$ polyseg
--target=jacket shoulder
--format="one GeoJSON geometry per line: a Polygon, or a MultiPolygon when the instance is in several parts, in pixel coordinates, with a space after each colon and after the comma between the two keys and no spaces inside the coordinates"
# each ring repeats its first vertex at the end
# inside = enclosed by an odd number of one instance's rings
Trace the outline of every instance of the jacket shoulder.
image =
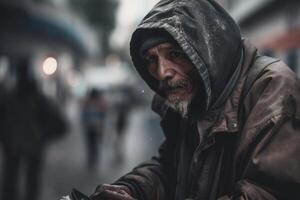
{"type": "Polygon", "coordinates": [[[299,104],[300,100],[300,83],[299,79],[295,73],[283,62],[279,61],[271,64],[264,69],[256,79],[253,84],[243,103],[244,110],[247,116],[252,122],[252,126],[255,126],[263,122],[282,115],[299,116],[300,114],[300,108],[299,104]]]}

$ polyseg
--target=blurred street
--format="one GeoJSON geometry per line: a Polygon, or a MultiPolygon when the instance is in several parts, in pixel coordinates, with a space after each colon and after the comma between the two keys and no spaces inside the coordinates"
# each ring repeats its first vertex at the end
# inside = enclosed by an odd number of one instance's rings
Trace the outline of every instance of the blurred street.
{"type": "MultiPolygon", "coordinates": [[[[47,153],[43,178],[43,186],[41,199],[46,200],[56,199],[60,195],[68,194],[71,190],[74,187],[87,194],[91,194],[97,185],[101,183],[110,183],[131,169],[137,164],[149,158],[156,153],[158,147],[163,138],[162,134],[157,126],[159,124],[155,115],[148,109],[145,113],[145,108],[138,108],[132,111],[129,121],[125,143],[124,163],[120,163],[114,159],[114,153],[115,151],[113,142],[115,138],[114,131],[110,128],[106,130],[101,151],[102,158],[98,168],[93,171],[87,171],[84,142],[78,117],[78,110],[74,101],[69,107],[69,113],[72,125],[72,129],[66,138],[50,146],[47,153]],[[150,127],[147,129],[144,127],[150,127]]],[[[107,120],[107,127],[111,127],[114,117],[110,115],[107,120]]]]}
{"type": "MultiPolygon", "coordinates": [[[[68,195],[74,187],[89,196],[100,183],[111,183],[140,163],[149,159],[156,154],[159,146],[163,140],[163,133],[159,126],[159,117],[150,108],[153,92],[139,76],[133,66],[129,52],[129,41],[133,31],[141,19],[159,0],[91,0],[87,1],[75,0],[0,0],[0,24],[2,28],[0,34],[0,200],[54,200],[63,195],[68,195]]],[[[251,40],[263,54],[280,58],[285,62],[300,76],[300,2],[296,1],[262,0],[217,0],[233,17],[240,27],[243,35],[251,40]]]]}

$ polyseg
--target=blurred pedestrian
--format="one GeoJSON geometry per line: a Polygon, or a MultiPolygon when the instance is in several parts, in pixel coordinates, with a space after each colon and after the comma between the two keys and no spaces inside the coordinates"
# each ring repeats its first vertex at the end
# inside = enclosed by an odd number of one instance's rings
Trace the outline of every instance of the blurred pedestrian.
{"type": "Polygon", "coordinates": [[[2,100],[0,105],[1,115],[0,125],[1,139],[4,155],[3,179],[2,196],[3,200],[38,200],[41,172],[44,158],[44,154],[47,143],[64,135],[66,128],[66,122],[59,108],[39,90],[31,72],[28,58],[19,58],[14,60],[12,66],[16,71],[16,84],[2,100]]]}
{"type": "Polygon", "coordinates": [[[87,154],[87,158],[88,168],[92,169],[97,166],[99,159],[100,159],[99,154],[99,149],[102,141],[104,126],[107,107],[107,104],[105,100],[102,91],[95,88],[91,88],[88,92],[82,104],[82,121],[84,129],[84,135],[86,142],[87,154]]]}
{"type": "Polygon", "coordinates": [[[123,90],[122,88],[120,95],[120,99],[116,104],[115,110],[116,112],[116,124],[115,122],[116,137],[115,144],[116,142],[115,149],[115,159],[116,163],[119,163],[123,161],[124,157],[124,142],[126,131],[128,124],[129,113],[131,108],[131,104],[129,100],[129,90],[125,88],[123,90]]]}

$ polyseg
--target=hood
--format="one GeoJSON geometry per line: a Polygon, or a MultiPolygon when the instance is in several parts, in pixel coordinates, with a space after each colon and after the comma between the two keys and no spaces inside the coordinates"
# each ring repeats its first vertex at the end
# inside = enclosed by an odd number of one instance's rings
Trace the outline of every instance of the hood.
{"type": "Polygon", "coordinates": [[[154,29],[162,29],[166,31],[172,36],[187,55],[196,68],[203,82],[206,96],[206,109],[209,110],[216,101],[220,102],[219,97],[223,96],[224,90],[230,81],[239,64],[242,52],[242,42],[240,32],[238,27],[234,21],[220,5],[212,0],[162,0],[147,14],[134,32],[131,39],[130,46],[130,52],[133,63],[137,71],[154,92],[158,92],[158,81],[153,78],[148,72],[144,63],[139,54],[139,48],[142,42],[143,34],[154,29]]]}

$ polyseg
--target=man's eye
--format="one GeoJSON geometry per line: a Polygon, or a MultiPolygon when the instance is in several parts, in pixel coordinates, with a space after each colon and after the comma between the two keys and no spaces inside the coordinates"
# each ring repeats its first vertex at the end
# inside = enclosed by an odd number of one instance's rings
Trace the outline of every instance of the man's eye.
{"type": "Polygon", "coordinates": [[[157,65],[156,62],[157,64],[157,58],[154,56],[146,56],[144,59],[144,60],[146,64],[147,69],[151,75],[155,74],[156,69],[157,65]]]}
{"type": "Polygon", "coordinates": [[[156,61],[154,57],[150,56],[146,56],[144,60],[145,60],[146,64],[149,64],[147,65],[155,63],[156,61]]]}
{"type": "Polygon", "coordinates": [[[170,58],[173,59],[179,58],[183,57],[184,54],[182,52],[178,51],[171,51],[169,54],[170,58]]]}

